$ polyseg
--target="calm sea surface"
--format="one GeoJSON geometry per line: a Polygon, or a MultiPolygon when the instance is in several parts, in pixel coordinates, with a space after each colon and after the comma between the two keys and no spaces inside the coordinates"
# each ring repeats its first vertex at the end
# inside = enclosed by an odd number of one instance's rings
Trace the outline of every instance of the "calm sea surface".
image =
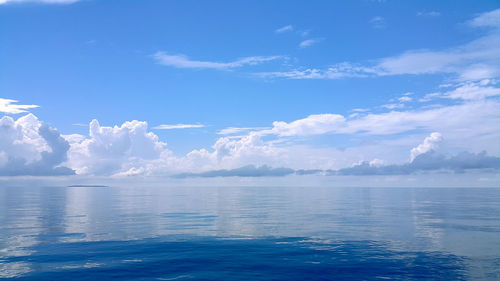
{"type": "Polygon", "coordinates": [[[0,279],[31,280],[351,280],[500,280],[500,189],[370,188],[288,187],[123,187],[49,187],[9,186],[3,183],[0,187],[0,279]]]}

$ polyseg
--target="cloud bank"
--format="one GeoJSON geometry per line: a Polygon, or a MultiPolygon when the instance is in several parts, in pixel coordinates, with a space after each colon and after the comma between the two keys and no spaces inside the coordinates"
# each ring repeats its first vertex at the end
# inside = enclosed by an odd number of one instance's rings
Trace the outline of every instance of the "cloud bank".
{"type": "Polygon", "coordinates": [[[488,156],[485,152],[477,153],[462,152],[456,155],[450,156],[439,154],[433,151],[430,151],[419,155],[409,163],[386,165],[381,164],[376,161],[366,161],[352,167],[335,170],[305,169],[273,168],[265,165],[258,167],[251,165],[244,166],[239,168],[231,169],[212,170],[199,173],[181,173],[172,176],[175,178],[187,178],[204,177],[208,178],[217,177],[280,177],[292,175],[307,175],[320,174],[330,176],[364,176],[383,175],[387,176],[400,175],[406,175],[430,172],[445,172],[464,173],[473,170],[480,171],[484,173],[500,171],[500,157],[488,156]]]}
{"type": "MultiPolygon", "coordinates": [[[[88,135],[63,135],[39,121],[34,115],[29,114],[16,120],[7,116],[0,119],[0,175],[63,175],[70,174],[114,176],[118,177],[155,175],[181,177],[253,177],[319,174],[326,175],[401,175],[444,172],[498,172],[500,149],[500,89],[498,85],[500,51],[496,47],[500,42],[498,16],[500,9],[479,15],[466,24],[472,28],[484,28],[483,36],[469,43],[446,50],[412,50],[395,56],[379,59],[372,64],[340,63],[325,70],[317,69],[295,70],[285,73],[277,73],[276,77],[295,79],[335,79],[345,77],[371,77],[409,74],[416,75],[442,73],[451,73],[456,76],[433,92],[424,94],[406,93],[393,98],[381,105],[366,109],[354,109],[347,114],[320,112],[287,120],[276,120],[261,127],[230,127],[219,129],[211,147],[196,149],[184,155],[174,155],[148,126],[147,122],[135,120],[112,126],[103,126],[96,120],[90,121],[88,135]]],[[[160,52],[154,56],[158,63],[181,68],[190,68],[228,70],[278,59],[280,57],[250,57],[228,62],[195,61],[181,55],[170,55],[160,52]]],[[[0,112],[11,114],[25,113],[37,105],[19,105],[16,100],[0,99],[0,112]]],[[[200,128],[202,124],[162,124],[151,129],[157,130],[200,128]]]]}
{"type": "Polygon", "coordinates": [[[259,167],[255,167],[254,165],[250,165],[242,167],[228,170],[225,169],[216,170],[199,173],[183,173],[175,175],[173,177],[180,178],[205,177],[270,177],[285,176],[290,175],[295,173],[295,170],[288,168],[272,168],[268,166],[264,165],[259,167]]]}
{"type": "Polygon", "coordinates": [[[378,166],[365,162],[351,167],[329,172],[330,174],[335,175],[405,175],[426,172],[451,171],[458,173],[463,173],[470,170],[482,170],[482,172],[497,172],[500,168],[500,157],[488,156],[485,152],[477,153],[464,152],[451,156],[447,156],[432,151],[418,155],[410,163],[378,166]]]}
{"type": "MultiPolygon", "coordinates": [[[[148,126],[147,122],[134,120],[113,126],[103,126],[96,120],[90,121],[88,135],[73,134],[60,136],[58,132],[45,126],[31,113],[16,120],[8,116],[2,117],[0,152],[1,175],[69,174],[121,176],[148,175],[168,176],[189,173],[193,175],[213,171],[220,172],[198,175],[204,177],[246,167],[281,167],[294,170],[296,174],[309,174],[316,170],[326,174],[332,171],[339,175],[365,172],[375,174],[401,174],[432,170],[427,168],[441,161],[439,169],[453,171],[481,170],[479,164],[468,168],[464,163],[456,164],[458,160],[466,158],[477,163],[489,162],[483,168],[495,169],[493,156],[482,154],[478,148],[494,155],[500,155],[500,148],[497,144],[500,137],[500,91],[493,80],[446,85],[442,91],[424,95],[425,102],[420,101],[416,94],[403,94],[392,99],[406,105],[402,108],[391,109],[376,113],[369,109],[357,110],[347,116],[334,113],[313,114],[297,120],[272,122],[271,127],[230,127],[218,131],[219,135],[210,148],[195,149],[184,155],[175,155],[148,126]],[[334,142],[338,138],[351,138],[345,147],[331,146],[315,146],[315,138],[326,138],[334,142]],[[458,158],[445,153],[430,155],[441,148],[446,138],[446,149],[467,152],[458,158]],[[408,103],[424,105],[404,110],[408,103]],[[423,158],[428,162],[422,165],[423,158]],[[428,102],[435,106],[427,106],[428,102]]],[[[190,128],[192,124],[161,125],[152,129],[167,129],[190,128]]]]}

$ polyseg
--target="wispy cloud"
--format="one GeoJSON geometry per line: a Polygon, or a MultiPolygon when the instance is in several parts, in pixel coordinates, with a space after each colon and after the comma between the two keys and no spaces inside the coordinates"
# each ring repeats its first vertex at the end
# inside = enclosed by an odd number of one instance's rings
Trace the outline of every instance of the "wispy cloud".
{"type": "Polygon", "coordinates": [[[297,69],[288,71],[272,72],[265,72],[257,73],[256,75],[261,77],[268,78],[276,78],[299,79],[336,79],[358,77],[368,77],[377,75],[377,70],[371,67],[368,67],[357,64],[346,63],[340,63],[329,67],[325,69],[307,68],[309,69],[297,69]]]}
{"type": "Polygon", "coordinates": [[[247,57],[243,58],[230,62],[218,62],[206,61],[190,60],[187,56],[183,55],[170,55],[164,52],[158,52],[153,55],[153,57],[157,62],[157,63],[168,66],[179,68],[186,68],[209,69],[215,69],[222,70],[236,68],[251,65],[255,65],[270,61],[275,60],[282,58],[282,56],[259,56],[247,57]]]}
{"type": "MultiPolygon", "coordinates": [[[[457,137],[464,136],[463,126],[476,128],[471,130],[466,133],[481,135],[481,130],[489,131],[493,128],[499,128],[500,116],[496,108],[500,107],[500,103],[495,97],[500,96],[500,88],[477,83],[464,85],[444,93],[439,93],[433,98],[455,99],[461,103],[433,108],[422,107],[410,110],[360,114],[348,118],[342,115],[329,113],[321,114],[315,114],[291,122],[277,121],[273,122],[273,128],[260,131],[261,135],[275,135],[284,137],[293,136],[305,136],[327,134],[388,135],[406,133],[415,130],[423,130],[444,131],[457,137]]],[[[391,110],[404,107],[406,105],[399,103],[380,106],[391,110]]]]}
{"type": "Polygon", "coordinates": [[[295,30],[294,29],[292,25],[287,25],[285,26],[284,26],[275,30],[275,33],[282,33],[287,32],[295,30]]]}
{"type": "Polygon", "coordinates": [[[308,39],[301,42],[300,41],[299,48],[306,48],[316,44],[324,40],[321,38],[316,38],[314,39],[308,39]]]}
{"type": "Polygon", "coordinates": [[[479,82],[468,82],[460,84],[460,86],[448,91],[444,92],[436,92],[425,95],[422,99],[418,100],[422,102],[427,102],[433,99],[441,98],[441,99],[464,100],[481,100],[485,99],[489,97],[496,97],[500,96],[500,88],[496,88],[490,80],[486,79],[479,82]]]}
{"type": "Polygon", "coordinates": [[[380,16],[376,16],[370,20],[370,24],[371,23],[373,28],[381,29],[386,27],[386,22],[384,18],[380,16]]]}
{"type": "Polygon", "coordinates": [[[417,12],[417,16],[430,17],[437,17],[441,15],[441,13],[436,11],[431,11],[427,12],[417,12]]]}
{"type": "Polygon", "coordinates": [[[18,3],[31,2],[35,3],[54,4],[69,4],[77,2],[81,0],[0,0],[0,5],[3,4],[14,3],[18,3]]]}
{"type": "Polygon", "coordinates": [[[381,107],[392,110],[395,109],[403,108],[406,106],[402,103],[392,103],[390,104],[386,104],[381,106],[381,107]]]}
{"type": "Polygon", "coordinates": [[[411,97],[407,96],[401,96],[403,97],[399,97],[398,100],[398,101],[403,102],[411,102],[413,99],[411,97]]]}
{"type": "Polygon", "coordinates": [[[492,11],[480,14],[469,22],[470,25],[476,27],[500,27],[500,9],[497,9],[492,11]]]}
{"type": "Polygon", "coordinates": [[[225,128],[217,132],[217,134],[222,135],[229,135],[236,134],[244,132],[259,130],[261,130],[270,129],[267,127],[227,127],[229,128],[225,128]]]}
{"type": "Polygon", "coordinates": [[[0,111],[1,113],[14,114],[26,113],[30,109],[37,108],[40,106],[36,105],[30,105],[12,104],[19,102],[16,100],[0,98],[0,111]]]}
{"type": "Polygon", "coordinates": [[[164,124],[153,127],[152,129],[161,130],[165,130],[182,129],[197,128],[201,128],[205,127],[205,125],[199,124],[164,124]]]}
{"type": "MultiPolygon", "coordinates": [[[[478,38],[466,44],[457,46],[442,50],[429,50],[425,49],[409,50],[397,55],[372,60],[366,63],[345,62],[334,64],[326,68],[300,67],[286,71],[260,73],[256,75],[267,78],[306,79],[337,79],[357,77],[370,77],[404,75],[445,74],[453,74],[456,80],[464,81],[488,79],[500,77],[500,48],[496,47],[500,45],[500,9],[481,14],[466,23],[470,26],[490,28],[489,32],[478,38]]],[[[385,21],[380,17],[374,17],[371,22],[377,27],[385,21]]]]}

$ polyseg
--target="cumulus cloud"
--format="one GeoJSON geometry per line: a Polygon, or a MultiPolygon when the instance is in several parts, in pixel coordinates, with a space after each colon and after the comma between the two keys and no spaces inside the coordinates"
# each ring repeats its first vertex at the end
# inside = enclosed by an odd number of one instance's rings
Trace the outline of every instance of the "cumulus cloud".
{"type": "Polygon", "coordinates": [[[134,121],[125,122],[120,126],[109,127],[100,125],[98,121],[94,119],[89,123],[89,136],[75,135],[64,136],[70,143],[71,147],[68,153],[69,165],[75,169],[79,174],[91,174],[102,175],[118,173],[136,169],[142,166],[146,166],[146,162],[152,160],[157,159],[170,152],[166,148],[167,144],[158,140],[158,136],[151,132],[148,132],[148,127],[146,122],[134,121]]]}
{"type": "Polygon", "coordinates": [[[77,2],[81,0],[0,0],[0,5],[2,4],[15,3],[19,3],[30,2],[48,4],[69,4],[77,2]]]}
{"type": "MultiPolygon", "coordinates": [[[[500,137],[500,101],[496,96],[497,89],[492,81],[480,81],[472,85],[465,83],[454,89],[450,86],[445,87],[446,91],[438,94],[442,98],[446,98],[449,103],[435,107],[424,107],[403,111],[369,112],[364,109],[354,110],[359,114],[346,116],[332,113],[310,115],[297,120],[273,122],[271,127],[227,128],[218,133],[226,135],[217,139],[211,148],[194,150],[182,156],[175,156],[167,147],[148,127],[147,122],[129,121],[117,126],[102,126],[96,119],[89,123],[89,135],[63,135],[64,140],[55,137],[56,133],[49,134],[35,116],[30,114],[15,121],[9,117],[1,118],[7,125],[0,128],[6,131],[0,135],[0,167],[24,167],[24,174],[34,174],[33,169],[41,163],[50,170],[38,169],[45,174],[72,173],[91,175],[131,176],[144,175],[169,175],[187,173],[201,173],[217,170],[231,170],[250,165],[296,169],[295,174],[309,174],[318,172],[338,174],[354,172],[345,167],[358,162],[356,171],[366,170],[370,173],[386,174],[430,170],[430,159],[437,163],[437,153],[431,158],[424,158],[436,151],[442,135],[446,136],[447,145],[456,150],[471,151],[468,159],[481,158],[478,148],[500,156],[500,149],[497,144],[500,137]],[[334,144],[322,148],[303,141],[327,134],[334,144]],[[344,147],[337,147],[336,137],[353,139],[344,147]],[[404,162],[410,150],[410,162],[403,164],[386,164],[404,162]],[[415,142],[415,136],[424,141],[420,144],[415,142]],[[367,159],[376,159],[365,163],[359,162],[367,159]],[[454,98],[457,92],[463,98],[454,98]],[[425,167],[422,159],[428,160],[425,167]],[[58,168],[64,166],[74,170],[58,168]]],[[[445,169],[460,170],[460,166],[454,165],[443,156],[447,166],[436,166],[445,169]]],[[[3,169],[3,174],[16,174],[10,170],[3,169]]]]}
{"type": "Polygon", "coordinates": [[[30,109],[40,107],[37,105],[31,105],[13,104],[19,102],[16,100],[0,98],[0,113],[15,114],[26,113],[30,109]]]}
{"type": "Polygon", "coordinates": [[[425,138],[423,143],[418,145],[418,146],[411,149],[410,156],[410,162],[413,162],[416,157],[422,154],[426,153],[430,151],[435,151],[438,147],[439,145],[442,141],[442,136],[439,132],[434,132],[429,135],[429,136],[425,138]]]}
{"type": "Polygon", "coordinates": [[[60,165],[66,161],[69,148],[69,143],[60,135],[58,131],[41,122],[31,113],[16,120],[6,115],[0,119],[0,175],[5,176],[18,176],[23,175],[40,176],[63,175],[71,175],[75,173],[72,169],[60,165]]]}
{"type": "MultiPolygon", "coordinates": [[[[205,149],[195,150],[182,157],[174,156],[154,133],[148,131],[147,123],[138,121],[125,122],[119,126],[101,126],[96,119],[89,123],[89,136],[74,134],[61,137],[57,131],[43,124],[33,115],[29,114],[15,121],[10,116],[0,119],[0,175],[65,175],[74,173],[92,175],[109,175],[120,177],[143,175],[157,175],[181,177],[227,177],[231,176],[248,177],[324,174],[329,175],[392,175],[439,171],[463,172],[471,170],[498,171],[499,158],[482,153],[465,152],[454,156],[447,156],[436,153],[437,147],[442,138],[439,133],[431,133],[423,142],[412,149],[410,162],[399,164],[388,164],[385,158],[381,159],[387,152],[372,153],[375,146],[356,147],[343,150],[311,148],[303,147],[282,143],[282,138],[293,136],[307,136],[332,132],[347,132],[352,121],[338,115],[316,115],[290,122],[276,122],[273,128],[260,131],[251,132],[245,136],[219,138],[212,147],[211,151],[205,149]],[[362,161],[352,167],[344,168],[354,154],[371,155],[377,156],[370,161],[362,161]],[[264,140],[268,134],[275,135],[278,139],[264,140]]],[[[394,144],[389,144],[388,148],[394,150],[394,144]]],[[[367,124],[363,131],[374,124],[367,124]]],[[[460,137],[466,136],[461,132],[460,137]]]]}
{"type": "Polygon", "coordinates": [[[225,70],[247,66],[255,65],[275,60],[282,58],[282,56],[259,56],[247,57],[243,58],[230,62],[220,62],[204,61],[190,60],[187,56],[183,55],[170,55],[164,52],[158,52],[153,55],[153,57],[159,64],[179,68],[211,69],[225,70]]]}

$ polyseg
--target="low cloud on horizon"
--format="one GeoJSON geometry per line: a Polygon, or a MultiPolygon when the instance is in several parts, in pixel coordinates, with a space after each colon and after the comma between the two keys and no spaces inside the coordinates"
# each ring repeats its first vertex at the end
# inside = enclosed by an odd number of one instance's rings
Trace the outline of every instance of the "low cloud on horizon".
{"type": "Polygon", "coordinates": [[[500,168],[500,157],[488,156],[485,151],[477,154],[468,152],[462,152],[456,155],[448,156],[431,151],[418,155],[412,162],[400,164],[380,165],[375,161],[366,161],[352,167],[344,168],[337,170],[329,170],[311,169],[307,170],[301,169],[296,170],[284,167],[278,168],[273,168],[265,165],[258,167],[251,165],[244,166],[239,168],[231,169],[212,170],[198,173],[182,173],[171,176],[177,178],[193,178],[200,177],[204,178],[219,177],[280,177],[292,175],[310,175],[339,176],[367,176],[382,175],[386,176],[419,174],[426,173],[465,173],[473,170],[485,173],[496,173],[500,168]]]}

